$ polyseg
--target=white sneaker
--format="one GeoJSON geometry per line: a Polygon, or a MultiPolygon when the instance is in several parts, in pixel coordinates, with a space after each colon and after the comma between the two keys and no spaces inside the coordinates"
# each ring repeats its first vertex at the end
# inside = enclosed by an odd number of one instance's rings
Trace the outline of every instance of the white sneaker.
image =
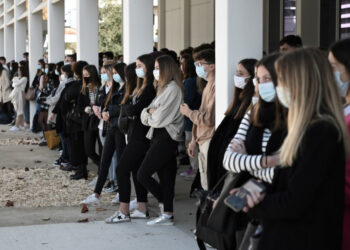
{"type": "Polygon", "coordinates": [[[109,224],[113,224],[125,222],[130,222],[131,220],[129,215],[124,215],[122,212],[118,211],[116,212],[110,217],[105,220],[105,223],[109,224]]]}
{"type": "Polygon", "coordinates": [[[160,211],[159,215],[162,216],[160,215],[164,214],[164,204],[161,203],[157,206],[159,206],[160,211]]]}
{"type": "Polygon", "coordinates": [[[144,213],[140,211],[137,209],[135,209],[132,213],[131,211],[130,218],[137,219],[147,219],[149,218],[149,214],[148,212],[144,213]]]}
{"type": "Polygon", "coordinates": [[[136,209],[137,207],[137,199],[136,198],[130,202],[129,206],[129,210],[132,211],[136,209]]]}
{"type": "Polygon", "coordinates": [[[89,196],[84,200],[79,203],[81,204],[92,205],[96,205],[100,204],[100,198],[97,198],[95,194],[93,194],[89,196]]]}
{"type": "Polygon", "coordinates": [[[21,131],[21,128],[14,126],[12,127],[11,127],[9,131],[21,131]]]}
{"type": "Polygon", "coordinates": [[[120,203],[119,198],[119,193],[117,193],[115,197],[112,201],[113,204],[117,204],[120,203]]]}
{"type": "Polygon", "coordinates": [[[98,177],[95,177],[88,185],[92,187],[94,187],[96,185],[98,177]]]}
{"type": "Polygon", "coordinates": [[[165,214],[162,214],[162,215],[154,219],[147,222],[147,226],[151,226],[164,225],[169,226],[174,225],[174,218],[172,215],[169,219],[165,214]]]}

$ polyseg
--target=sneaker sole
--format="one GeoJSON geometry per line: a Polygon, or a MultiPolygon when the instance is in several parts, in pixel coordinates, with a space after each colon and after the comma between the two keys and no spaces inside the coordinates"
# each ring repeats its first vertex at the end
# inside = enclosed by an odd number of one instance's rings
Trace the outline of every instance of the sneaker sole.
{"type": "Polygon", "coordinates": [[[115,222],[111,221],[112,222],[108,221],[105,221],[106,224],[118,224],[127,222],[131,222],[131,220],[122,220],[124,221],[119,221],[115,222]]]}
{"type": "Polygon", "coordinates": [[[176,224],[174,222],[170,223],[171,222],[167,223],[155,224],[145,224],[148,226],[172,226],[176,224]]]}

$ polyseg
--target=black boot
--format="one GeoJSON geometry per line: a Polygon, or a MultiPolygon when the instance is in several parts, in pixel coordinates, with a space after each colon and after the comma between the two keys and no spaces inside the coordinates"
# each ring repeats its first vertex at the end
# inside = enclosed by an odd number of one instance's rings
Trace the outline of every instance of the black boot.
{"type": "Polygon", "coordinates": [[[82,178],[87,179],[88,177],[88,172],[86,166],[87,165],[81,165],[80,167],[79,165],[77,172],[73,175],[70,176],[70,179],[75,180],[84,179],[82,178]]]}

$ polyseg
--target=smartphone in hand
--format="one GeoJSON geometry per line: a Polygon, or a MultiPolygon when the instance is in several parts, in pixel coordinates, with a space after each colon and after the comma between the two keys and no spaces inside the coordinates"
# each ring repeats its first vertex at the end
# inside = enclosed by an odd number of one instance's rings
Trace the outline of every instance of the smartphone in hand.
{"type": "Polygon", "coordinates": [[[225,204],[236,212],[240,212],[247,204],[247,196],[250,192],[257,191],[261,193],[261,194],[265,192],[266,188],[263,184],[254,179],[250,179],[250,180],[246,182],[243,186],[239,188],[239,190],[232,195],[228,196],[224,201],[225,204]]]}

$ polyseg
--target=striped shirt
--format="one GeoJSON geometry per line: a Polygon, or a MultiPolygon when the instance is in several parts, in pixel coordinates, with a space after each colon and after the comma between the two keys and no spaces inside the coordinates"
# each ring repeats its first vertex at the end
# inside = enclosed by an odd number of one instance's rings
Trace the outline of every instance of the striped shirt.
{"type": "MultiPolygon", "coordinates": [[[[271,183],[273,179],[274,173],[274,168],[263,168],[262,163],[262,159],[266,152],[266,148],[272,133],[268,128],[265,128],[263,134],[261,149],[262,149],[263,155],[250,155],[242,154],[232,151],[229,145],[225,153],[223,163],[224,168],[229,171],[236,173],[239,173],[243,171],[248,171],[252,175],[266,182],[271,183]]],[[[238,130],[236,134],[233,139],[234,140],[238,141],[238,139],[245,141],[248,130],[250,126],[250,111],[246,113],[246,114],[242,120],[238,130]]]]}

